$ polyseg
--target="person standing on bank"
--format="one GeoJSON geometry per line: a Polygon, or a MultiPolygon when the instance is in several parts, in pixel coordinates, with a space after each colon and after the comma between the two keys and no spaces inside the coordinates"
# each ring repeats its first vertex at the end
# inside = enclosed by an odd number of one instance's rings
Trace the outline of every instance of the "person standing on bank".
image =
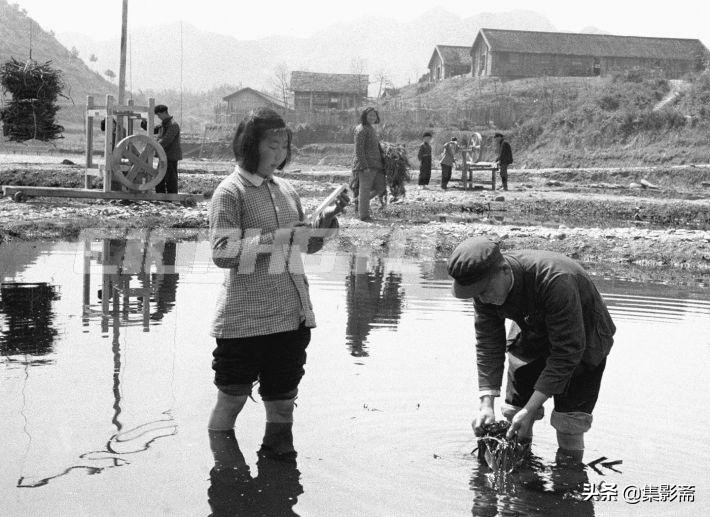
{"type": "Polygon", "coordinates": [[[213,263],[225,270],[225,280],[218,295],[216,312],[210,332],[216,341],[212,365],[215,372],[214,382],[218,389],[217,401],[209,421],[210,439],[218,442],[227,433],[233,438],[235,422],[258,380],[260,393],[266,409],[266,427],[260,454],[280,458],[295,457],[292,432],[294,404],[306,360],[306,353],[315,319],[300,251],[315,253],[321,249],[325,239],[333,236],[338,226],[337,216],[349,201],[345,192],[310,226],[305,225],[305,217],[298,194],[288,182],[273,175],[284,168],[291,156],[291,134],[281,116],[271,109],[260,108],[242,121],[236,131],[232,146],[238,166],[216,188],[209,207],[210,238],[213,263]]]}
{"type": "Polygon", "coordinates": [[[380,199],[380,203],[384,208],[384,197],[386,193],[386,180],[381,148],[377,132],[373,126],[380,123],[379,113],[372,107],[368,107],[361,112],[360,122],[356,128],[354,137],[355,145],[355,153],[353,169],[355,177],[352,184],[353,189],[356,193],[360,221],[370,221],[370,200],[377,195],[380,199]]]}
{"type": "Polygon", "coordinates": [[[161,124],[155,128],[159,144],[163,147],[167,158],[167,170],[163,179],[155,187],[157,193],[166,193],[173,194],[178,193],[178,161],[182,159],[182,154],[180,142],[180,128],[168,111],[167,105],[155,105],[154,112],[161,121],[161,124]]]}
{"type": "Polygon", "coordinates": [[[505,401],[501,412],[511,423],[507,438],[530,443],[533,423],[544,416],[543,403],[550,397],[555,398],[550,423],[557,430],[558,457],[581,461],[584,448],[584,433],[590,429],[603,373],[616,329],[603,300],[592,281],[580,265],[563,255],[546,251],[522,250],[502,255],[497,244],[485,238],[473,237],[460,244],[453,252],[448,263],[448,274],[454,278],[453,296],[463,299],[474,298],[476,345],[480,409],[473,426],[477,436],[482,434],[484,424],[495,422],[494,399],[500,394],[506,351],[508,358],[508,375],[505,401]],[[506,343],[505,319],[511,319],[514,323],[506,343]]]}
{"type": "Polygon", "coordinates": [[[496,160],[496,165],[500,173],[502,184],[502,189],[506,191],[508,190],[508,174],[507,170],[509,165],[513,163],[512,149],[509,143],[504,139],[504,135],[500,133],[495,133],[494,138],[498,152],[496,160]]]}
{"type": "Polygon", "coordinates": [[[441,188],[445,190],[448,188],[448,184],[451,179],[453,166],[454,166],[456,153],[458,152],[458,145],[456,137],[451,137],[451,140],[445,144],[440,162],[441,170],[441,188]]]}
{"type": "Polygon", "coordinates": [[[420,169],[418,181],[419,188],[427,189],[431,178],[432,158],[432,149],[430,144],[432,137],[432,133],[428,131],[423,133],[423,141],[418,151],[418,159],[420,163],[420,169]]]}

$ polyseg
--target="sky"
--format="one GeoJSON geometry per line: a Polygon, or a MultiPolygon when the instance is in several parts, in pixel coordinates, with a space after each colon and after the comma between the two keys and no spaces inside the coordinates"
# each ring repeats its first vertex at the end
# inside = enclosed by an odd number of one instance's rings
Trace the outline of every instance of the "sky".
{"type": "MultiPolygon", "coordinates": [[[[383,16],[410,21],[441,4],[446,10],[464,17],[475,15],[483,11],[498,12],[519,9],[533,10],[546,16],[560,30],[576,31],[591,25],[613,34],[670,37],[701,38],[707,45],[710,40],[710,2],[683,0],[668,1],[582,0],[498,0],[488,3],[463,0],[444,2],[421,0],[340,0],[141,0],[129,0],[129,27],[137,27],[184,21],[204,30],[234,36],[240,39],[254,39],[274,34],[307,36],[330,24],[363,16],[383,16]]],[[[120,33],[121,0],[16,0],[46,31],[83,33],[95,39],[109,39],[120,33]]]]}

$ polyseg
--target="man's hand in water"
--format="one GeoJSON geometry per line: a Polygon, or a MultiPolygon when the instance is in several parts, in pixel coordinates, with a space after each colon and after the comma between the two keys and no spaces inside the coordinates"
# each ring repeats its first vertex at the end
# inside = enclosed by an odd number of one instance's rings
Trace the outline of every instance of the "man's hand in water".
{"type": "Polygon", "coordinates": [[[522,409],[515,415],[511,421],[511,425],[506,436],[509,440],[516,436],[523,437],[527,437],[531,436],[531,429],[538,411],[549,397],[545,394],[536,390],[522,409]]]}
{"type": "Polygon", "coordinates": [[[483,425],[495,423],[494,404],[494,397],[489,395],[485,395],[481,398],[481,402],[477,416],[472,425],[476,436],[483,436],[484,434],[483,425]]]}
{"type": "Polygon", "coordinates": [[[517,436],[522,437],[530,436],[530,430],[533,423],[533,419],[534,413],[530,412],[525,408],[523,408],[515,414],[512,420],[506,436],[507,439],[510,440],[517,436]]]}

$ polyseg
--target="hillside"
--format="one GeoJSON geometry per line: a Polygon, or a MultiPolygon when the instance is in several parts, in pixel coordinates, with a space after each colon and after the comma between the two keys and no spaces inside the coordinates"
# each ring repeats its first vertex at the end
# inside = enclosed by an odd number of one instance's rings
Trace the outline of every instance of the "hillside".
{"type": "Polygon", "coordinates": [[[387,100],[382,109],[389,117],[388,131],[393,134],[393,125],[406,126],[397,120],[400,112],[420,109],[428,113],[424,123],[409,125],[394,136],[404,140],[413,140],[417,134],[427,128],[435,128],[437,144],[463,129],[480,131],[486,137],[487,151],[483,159],[492,159],[491,138],[495,131],[504,130],[515,152],[515,168],[648,165],[710,163],[710,141],[706,138],[710,127],[710,75],[706,73],[689,78],[689,84],[674,100],[658,110],[654,109],[670,90],[669,82],[651,73],[636,71],[605,78],[539,78],[502,82],[498,80],[466,77],[453,78],[434,85],[411,85],[387,100]],[[475,117],[479,113],[490,114],[490,118],[475,117]]]}
{"type": "MultiPolygon", "coordinates": [[[[309,37],[297,38],[286,35],[270,35],[257,40],[241,40],[235,37],[201,30],[186,22],[182,26],[183,52],[183,85],[186,90],[203,91],[222,84],[242,84],[259,89],[274,87],[274,69],[283,62],[289,70],[304,70],[351,73],[356,62],[369,74],[372,81],[370,95],[377,94],[375,75],[382,71],[395,86],[416,81],[426,70],[434,44],[471,44],[480,27],[538,30],[556,30],[550,21],[538,13],[522,10],[497,13],[484,13],[471,17],[463,18],[437,7],[410,21],[371,16],[358,18],[324,27],[309,37]]],[[[129,39],[134,59],[130,65],[134,89],[180,89],[180,23],[144,28],[129,28],[129,39]]],[[[98,60],[90,65],[99,72],[117,68],[119,39],[96,41],[81,34],[65,33],[58,36],[69,49],[75,45],[83,56],[96,55],[98,60]]]]}
{"type": "Polygon", "coordinates": [[[51,33],[44,30],[15,5],[10,5],[7,0],[0,0],[0,62],[6,62],[11,56],[23,61],[29,57],[30,33],[32,44],[32,58],[41,61],[52,61],[53,66],[62,70],[68,87],[65,93],[71,100],[60,99],[61,104],[65,106],[58,114],[59,123],[65,125],[82,121],[81,110],[68,107],[73,102],[82,107],[87,94],[103,95],[113,92],[116,88],[87,66],[80,57],[73,56],[51,33]]]}

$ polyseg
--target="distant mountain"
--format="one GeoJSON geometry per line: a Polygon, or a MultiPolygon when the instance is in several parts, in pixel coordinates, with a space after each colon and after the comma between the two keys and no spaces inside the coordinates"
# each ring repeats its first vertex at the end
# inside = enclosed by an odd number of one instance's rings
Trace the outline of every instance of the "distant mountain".
{"type": "Polygon", "coordinates": [[[20,8],[15,4],[11,5],[5,0],[0,0],[0,63],[4,63],[11,57],[24,61],[29,57],[30,37],[31,32],[32,58],[38,61],[52,61],[53,66],[63,71],[65,81],[68,87],[65,94],[69,96],[78,104],[83,105],[87,94],[105,95],[114,91],[116,87],[107,81],[102,76],[88,68],[79,55],[75,56],[57,40],[53,34],[45,31],[20,8]]]}
{"type": "Polygon", "coordinates": [[[591,34],[596,34],[607,35],[611,33],[602,30],[594,26],[588,26],[583,28],[578,32],[582,33],[591,34]]]}
{"type": "MultiPolygon", "coordinates": [[[[402,85],[418,79],[427,69],[428,60],[435,44],[470,45],[480,27],[533,30],[556,30],[549,20],[538,13],[523,10],[500,13],[484,13],[464,19],[443,9],[434,9],[409,22],[370,16],[331,25],[307,38],[274,36],[248,41],[200,30],[186,22],[182,28],[182,66],[183,88],[187,90],[204,90],[226,83],[269,89],[273,87],[275,68],[283,62],[290,70],[304,70],[343,73],[352,72],[362,67],[371,77],[371,94],[376,92],[376,75],[381,71],[396,85],[402,85]]],[[[180,23],[130,30],[128,85],[135,90],[146,89],[179,88],[181,67],[180,42],[181,27],[180,23]]],[[[94,53],[99,59],[91,65],[97,71],[117,68],[119,40],[95,41],[81,35],[66,33],[58,36],[67,47],[75,46],[84,57],[94,53]]]]}

